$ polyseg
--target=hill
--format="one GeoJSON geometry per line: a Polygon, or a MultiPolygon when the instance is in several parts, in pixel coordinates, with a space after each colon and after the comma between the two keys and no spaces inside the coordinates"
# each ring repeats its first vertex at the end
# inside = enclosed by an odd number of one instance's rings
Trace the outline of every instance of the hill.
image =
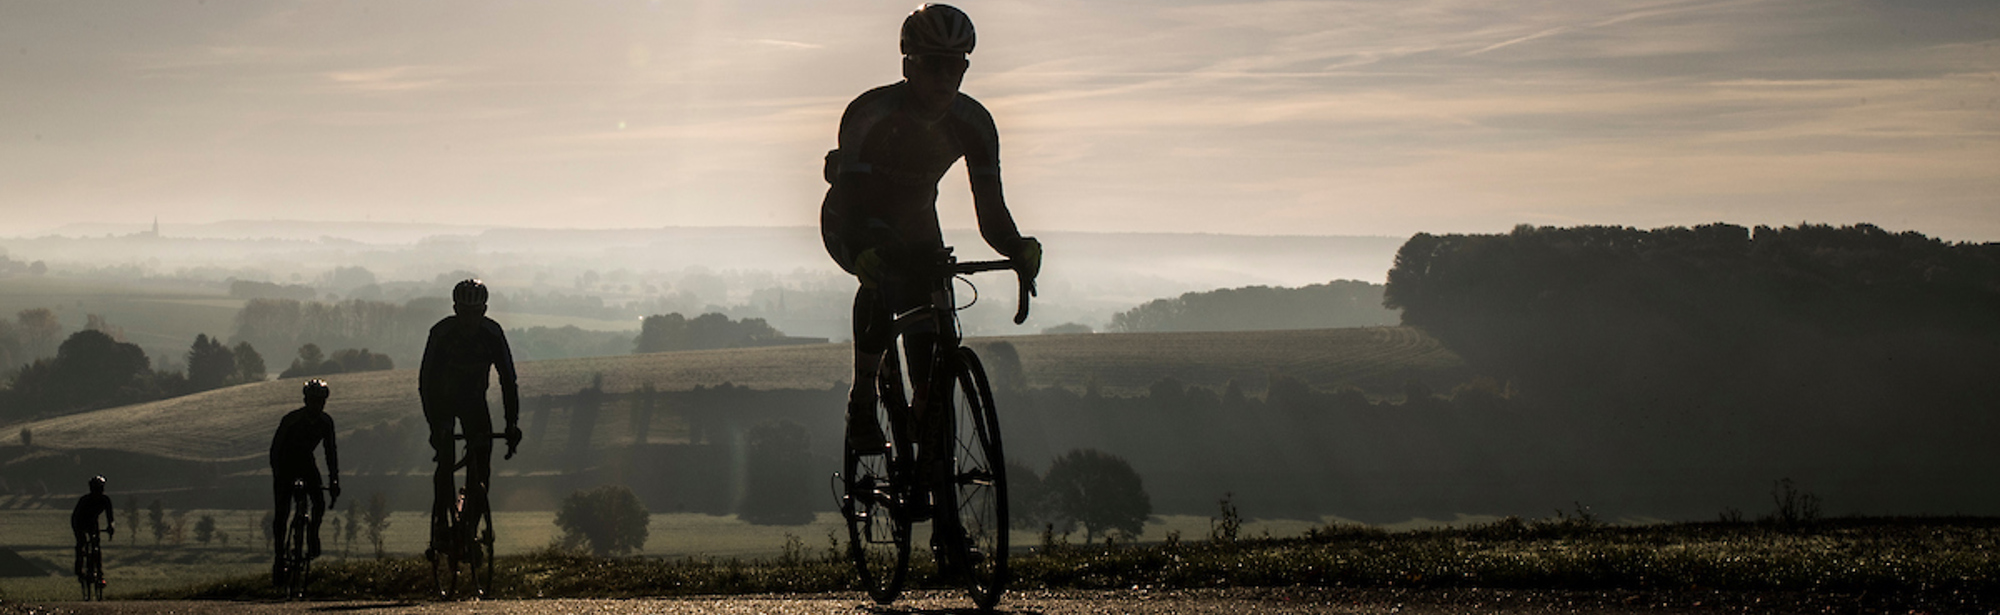
{"type": "MultiPolygon", "coordinates": [[[[1260,391],[1274,373],[1293,377],[1317,388],[1356,386],[1372,391],[1392,389],[1410,378],[1445,387],[1459,379],[1460,361],[1434,340],[1413,329],[1388,327],[1291,331],[1053,335],[973,339],[975,348],[1005,343],[1014,349],[1030,386],[1091,387],[1108,394],[1137,393],[1164,377],[1219,390],[1232,380],[1248,391],[1260,391]]],[[[218,389],[173,399],[102,410],[6,427],[7,433],[30,428],[39,448],[112,450],[190,461],[246,461],[265,456],[271,427],[279,415],[299,406],[298,378],[218,389]]],[[[605,392],[624,392],[649,384],[661,391],[683,391],[728,383],[755,390],[845,390],[851,374],[849,345],[820,345],[677,352],[524,362],[519,365],[523,397],[572,394],[589,386],[601,373],[605,392]]],[[[372,426],[418,415],[415,368],[326,376],[335,393],[329,407],[344,436],[372,426]]],[[[988,352],[994,370],[1006,369],[994,359],[1005,352],[988,352]]]]}

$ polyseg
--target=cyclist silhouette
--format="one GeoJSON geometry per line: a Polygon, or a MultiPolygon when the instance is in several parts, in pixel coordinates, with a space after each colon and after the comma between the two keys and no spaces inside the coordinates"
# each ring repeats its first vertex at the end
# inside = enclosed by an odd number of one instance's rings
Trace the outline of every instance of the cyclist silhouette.
{"type": "Polygon", "coordinates": [[[74,573],[80,578],[84,576],[84,554],[88,542],[96,540],[95,534],[99,531],[97,519],[100,514],[105,518],[104,532],[115,536],[115,521],[113,513],[113,501],[105,494],[106,480],[103,476],[95,476],[88,481],[89,493],[79,499],[72,512],[71,523],[76,543],[74,573]]]}
{"type": "Polygon", "coordinates": [[[459,282],[453,289],[454,315],[445,317],[431,328],[421,363],[419,378],[420,396],[438,466],[434,478],[432,544],[438,544],[442,528],[436,524],[455,501],[453,480],[454,420],[463,431],[467,445],[467,484],[488,485],[493,445],[492,419],[486,400],[490,370],[497,371],[502,393],[506,438],[510,447],[518,445],[523,433],[518,429],[519,393],[511,352],[500,324],[485,316],[489,291],[480,280],[470,279],[459,282]]]}
{"type": "Polygon", "coordinates": [[[328,478],[325,484],[335,503],[341,493],[334,420],[324,411],[331,389],[323,380],[311,379],[302,386],[304,406],[283,416],[273,436],[270,449],[276,516],[280,538],[275,541],[277,556],[273,564],[273,582],[281,582],[282,564],[286,548],[283,527],[291,513],[293,482],[304,480],[312,507],[310,531],[307,540],[307,558],[317,557],[321,553],[319,531],[328,500],[321,494],[321,477],[313,455],[314,448],[323,448],[328,478]]]}
{"type": "MultiPolygon", "coordinates": [[[[1022,276],[1030,281],[1039,270],[1042,248],[1034,238],[1021,236],[1003,198],[998,153],[998,132],[990,114],[979,102],[959,91],[976,38],[971,19],[958,9],[944,4],[924,4],[905,18],[899,35],[904,81],[867,90],[848,105],[839,124],[838,148],[827,153],[825,176],[830,185],[821,209],[821,230],[827,251],[842,268],[860,279],[853,307],[854,374],[847,410],[846,445],[859,451],[880,451],[887,445],[873,409],[876,401],[875,381],[879,363],[895,334],[891,326],[894,315],[924,304],[942,279],[927,271],[944,244],[937,213],[938,181],[959,158],[965,159],[981,237],[996,251],[1021,263],[1022,276]]],[[[912,408],[925,408],[933,331],[905,330],[905,355],[914,387],[912,408]]]]}

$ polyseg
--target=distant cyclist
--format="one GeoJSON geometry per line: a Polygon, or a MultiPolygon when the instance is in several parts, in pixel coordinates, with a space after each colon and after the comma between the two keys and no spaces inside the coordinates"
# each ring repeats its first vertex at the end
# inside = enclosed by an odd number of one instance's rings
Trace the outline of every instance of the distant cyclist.
{"type": "MultiPolygon", "coordinates": [[[[1021,236],[1002,196],[997,129],[989,112],[971,97],[959,92],[976,39],[971,19],[959,9],[943,4],[926,4],[905,17],[900,36],[903,81],[866,91],[848,105],[839,124],[838,148],[827,154],[825,175],[830,184],[821,211],[822,236],[829,253],[842,268],[860,279],[853,307],[855,374],[847,405],[847,446],[860,451],[880,451],[887,445],[874,411],[876,392],[871,385],[894,333],[890,326],[894,315],[926,303],[943,278],[926,270],[944,244],[936,207],[939,180],[958,159],[965,159],[976,214],[982,236],[994,250],[1017,261],[1023,276],[1030,280],[1039,272],[1042,249],[1036,239],[1021,236]]],[[[933,332],[905,331],[905,351],[915,386],[913,406],[924,408],[933,332]]]]}
{"type": "Polygon", "coordinates": [[[88,481],[89,493],[79,499],[72,512],[71,524],[75,540],[75,575],[80,578],[84,577],[85,553],[87,545],[98,540],[96,535],[99,530],[96,519],[102,514],[105,523],[102,532],[115,536],[115,523],[112,500],[105,494],[106,480],[103,476],[95,476],[88,481]]]}
{"type": "Polygon", "coordinates": [[[320,526],[329,501],[321,494],[322,480],[313,454],[314,448],[323,448],[328,479],[324,484],[336,503],[341,492],[334,420],[324,411],[331,389],[325,381],[313,378],[302,386],[304,406],[283,416],[274,434],[270,449],[278,540],[275,541],[277,558],[273,564],[273,581],[279,583],[286,549],[284,527],[291,514],[293,482],[303,480],[312,506],[310,531],[307,536],[307,559],[315,558],[321,553],[320,526]]]}
{"type": "MultiPolygon", "coordinates": [[[[500,324],[485,316],[489,291],[479,279],[460,281],[453,289],[454,315],[444,318],[431,328],[422,360],[419,377],[420,395],[437,464],[434,480],[433,521],[443,519],[445,510],[455,502],[453,480],[454,422],[463,433],[467,444],[467,484],[489,485],[493,439],[492,419],[486,398],[490,372],[497,372],[501,389],[506,439],[510,447],[518,445],[523,435],[519,427],[519,392],[511,352],[500,324]]],[[[438,544],[441,528],[433,524],[432,544],[438,544]]]]}

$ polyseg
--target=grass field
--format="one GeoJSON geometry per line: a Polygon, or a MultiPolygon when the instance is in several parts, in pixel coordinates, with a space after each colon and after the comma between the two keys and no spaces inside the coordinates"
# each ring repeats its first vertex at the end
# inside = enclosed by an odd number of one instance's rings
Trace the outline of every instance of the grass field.
{"type": "MultiPolygon", "coordinates": [[[[1111,394],[1138,392],[1163,377],[1218,389],[1233,380],[1254,393],[1274,374],[1289,375],[1321,388],[1354,385],[1394,386],[1410,375],[1449,374],[1462,368],[1459,359],[1432,339],[1408,327],[1261,332],[1056,335],[974,339],[974,347],[1005,341],[1015,347],[1030,385],[1080,387],[1090,383],[1111,394]]],[[[282,413],[298,406],[298,378],[230,387],[172,399],[50,419],[19,426],[0,426],[8,434],[23,426],[32,429],[38,445],[60,449],[99,448],[194,460],[241,460],[266,455],[271,425],[282,413]]],[[[851,348],[843,343],[746,349],[678,352],[525,362],[518,366],[523,396],[573,393],[590,385],[594,376],[602,374],[607,391],[622,392],[650,383],[661,390],[683,390],[728,382],[757,389],[845,389],[851,376],[851,348]]],[[[415,369],[326,376],[335,393],[327,408],[344,431],[416,415],[418,407],[415,369]]]]}
{"type": "MultiPolygon", "coordinates": [[[[1503,600],[1536,612],[1631,612],[1636,610],[1762,612],[1989,612],[2000,605],[2000,521],[1984,518],[1846,518],[1793,527],[1755,523],[1689,523],[1612,527],[1573,517],[1524,522],[1513,518],[1463,527],[1397,532],[1345,524],[1322,526],[1291,537],[1217,542],[1194,540],[1114,546],[1030,546],[1013,552],[1015,590],[1104,589],[1166,591],[1191,588],[1302,587],[1340,588],[1350,599],[1460,603],[1453,611],[1484,612],[1503,600]]],[[[503,597],[592,598],[852,590],[853,575],[846,563],[808,545],[793,555],[750,561],[728,558],[596,558],[546,550],[500,558],[497,592],[503,597]]],[[[326,566],[318,592],[322,597],[356,599],[421,599],[429,583],[419,558],[326,566]]],[[[162,598],[252,599],[273,597],[270,587],[255,576],[162,591],[162,598]]],[[[913,561],[913,587],[944,588],[925,556],[913,561]]]]}
{"type": "MultiPolygon", "coordinates": [[[[264,511],[187,510],[182,544],[158,546],[140,521],[124,518],[120,510],[120,534],[105,545],[109,595],[124,596],[266,573],[272,560],[258,527],[264,511]],[[201,545],[193,540],[192,525],[204,515],[212,516],[228,541],[201,545]]],[[[648,540],[641,556],[668,559],[701,558],[767,560],[783,556],[788,540],[794,537],[807,555],[823,556],[830,545],[829,531],[844,540],[845,530],[836,513],[822,513],[811,523],[799,526],[756,526],[731,517],[693,514],[656,514],[651,517],[648,540]]],[[[0,511],[0,546],[65,572],[71,564],[71,538],[67,529],[67,511],[48,510],[0,511]]],[[[560,535],[552,512],[510,512],[495,514],[499,555],[526,555],[550,546],[560,535]]],[[[32,578],[0,578],[0,596],[18,600],[65,600],[77,591],[72,575],[65,574],[32,578]]],[[[427,536],[424,513],[396,512],[384,534],[385,550],[392,559],[419,556],[427,536]]],[[[345,524],[346,501],[341,503],[322,531],[327,563],[372,560],[373,552],[363,530],[352,544],[343,541],[335,527],[345,524]]],[[[1175,530],[1190,539],[1207,536],[1208,520],[1204,517],[1174,516],[1154,518],[1141,539],[1159,541],[1175,530]]],[[[1298,536],[1316,525],[1294,520],[1252,521],[1245,523],[1243,536],[1298,536]]],[[[1035,532],[1015,532],[1014,542],[1025,547],[1040,543],[1035,532]]],[[[924,542],[929,536],[920,531],[917,539],[924,542]]]]}

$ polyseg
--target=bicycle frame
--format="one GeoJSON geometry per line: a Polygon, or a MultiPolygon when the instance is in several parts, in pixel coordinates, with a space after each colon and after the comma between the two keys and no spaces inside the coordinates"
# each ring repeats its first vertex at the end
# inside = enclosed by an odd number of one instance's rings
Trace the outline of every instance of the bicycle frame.
{"type": "Polygon", "coordinates": [[[78,546],[83,564],[82,573],[79,578],[84,600],[102,600],[104,588],[106,584],[102,566],[102,556],[101,537],[104,531],[100,529],[86,533],[84,543],[78,546]]]}
{"type": "Polygon", "coordinates": [[[291,598],[303,597],[305,587],[310,581],[311,559],[307,552],[312,530],[311,494],[315,491],[331,491],[327,486],[309,487],[303,479],[294,479],[290,493],[291,513],[279,537],[286,542],[281,567],[286,577],[287,596],[291,598]]]}
{"type": "MultiPolygon", "coordinates": [[[[435,581],[439,595],[446,598],[456,596],[458,567],[460,563],[469,564],[475,591],[482,595],[491,592],[494,536],[490,498],[491,468],[487,468],[486,483],[475,482],[469,472],[464,486],[457,489],[458,497],[450,506],[434,507],[433,526],[442,529],[442,541],[434,542],[426,551],[425,556],[432,562],[435,581]]],[[[452,454],[456,457],[449,466],[455,484],[457,472],[469,469],[472,460],[470,455],[458,456],[458,446],[452,446],[452,454]]],[[[517,450],[511,443],[504,459],[511,459],[517,450]]],[[[504,440],[505,434],[490,434],[493,440],[504,440]]],[[[467,440],[464,434],[455,434],[454,441],[467,440]]]]}

